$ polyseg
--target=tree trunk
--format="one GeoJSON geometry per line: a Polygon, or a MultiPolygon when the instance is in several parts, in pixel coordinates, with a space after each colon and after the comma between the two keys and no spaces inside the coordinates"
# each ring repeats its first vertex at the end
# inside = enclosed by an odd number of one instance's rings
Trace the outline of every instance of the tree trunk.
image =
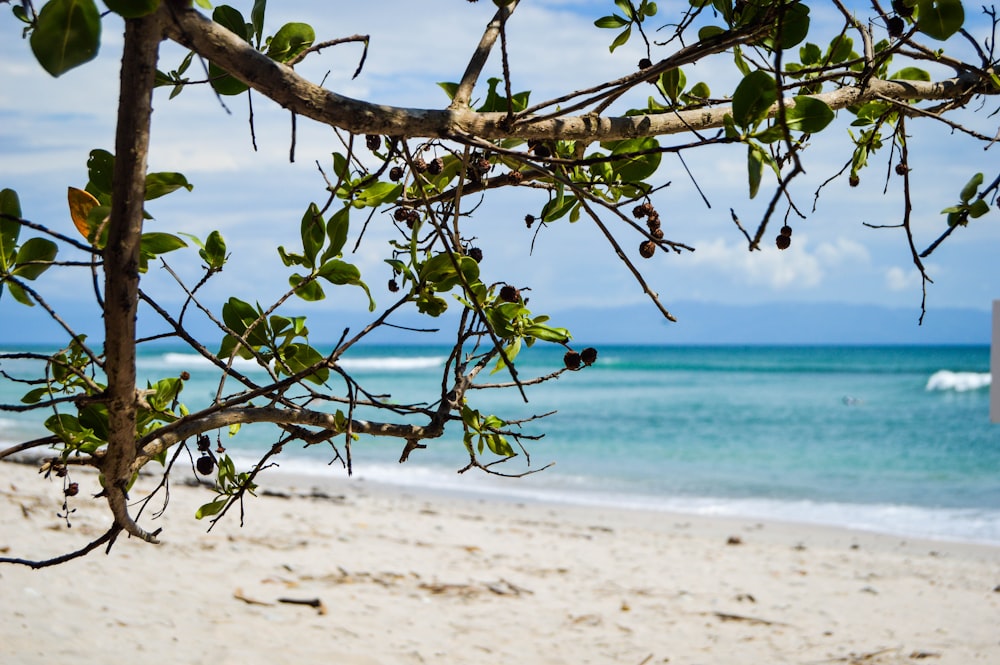
{"type": "Polygon", "coordinates": [[[147,17],[126,20],[121,73],[113,191],[107,243],[104,249],[105,295],[105,345],[109,426],[108,452],[103,463],[104,487],[117,526],[136,536],[152,541],[156,538],[138,527],[127,512],[127,488],[131,480],[130,466],[136,455],[136,409],[137,405],[135,351],[140,251],[153,89],[161,31],[158,14],[147,17]]]}

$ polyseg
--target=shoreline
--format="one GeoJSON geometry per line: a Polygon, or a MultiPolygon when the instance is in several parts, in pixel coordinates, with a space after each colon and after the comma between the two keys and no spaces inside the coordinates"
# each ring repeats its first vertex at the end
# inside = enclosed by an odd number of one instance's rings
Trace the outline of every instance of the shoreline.
{"type": "MultiPolygon", "coordinates": [[[[244,529],[235,510],[209,533],[193,512],[214,494],[175,481],[170,487],[170,506],[163,519],[143,525],[164,528],[159,547],[123,538],[111,549],[41,571],[0,563],[0,654],[17,663],[92,662],[110,653],[130,653],[152,663],[265,663],[324,660],[358,665],[404,663],[639,663],[822,662],[909,663],[919,658],[943,665],[1000,661],[1000,547],[905,538],[842,529],[766,521],[573,506],[452,495],[359,481],[319,479],[266,471],[266,493],[247,501],[244,529]]],[[[72,529],[56,516],[62,505],[61,483],[44,481],[30,465],[0,463],[0,548],[4,556],[57,555],[78,548],[103,533],[108,523],[104,501],[92,499],[96,476],[74,472],[81,492],[70,505],[72,529]]],[[[132,496],[155,485],[156,478],[142,477],[132,496]]]]}

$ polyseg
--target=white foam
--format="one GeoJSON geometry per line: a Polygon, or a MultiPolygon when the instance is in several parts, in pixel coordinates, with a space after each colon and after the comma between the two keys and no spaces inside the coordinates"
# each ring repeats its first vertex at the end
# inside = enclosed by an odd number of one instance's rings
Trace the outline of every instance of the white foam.
{"type": "Polygon", "coordinates": [[[936,390],[953,390],[957,392],[976,390],[987,387],[991,384],[991,375],[987,373],[967,372],[955,372],[947,370],[938,370],[928,379],[925,389],[929,391],[936,390]]]}
{"type": "MultiPolygon", "coordinates": [[[[404,487],[572,505],[669,512],[695,515],[758,519],[844,528],[907,537],[1000,545],[1000,510],[976,508],[941,508],[888,504],[861,504],[749,498],[677,496],[660,496],[602,491],[593,489],[593,479],[565,476],[550,470],[533,479],[524,478],[515,480],[484,476],[477,473],[457,474],[455,468],[408,463],[403,465],[360,461],[355,459],[354,478],[404,487]]],[[[291,456],[278,461],[282,470],[305,475],[347,477],[339,464],[329,466],[322,462],[291,456]]]]}
{"type": "MultiPolygon", "coordinates": [[[[338,364],[345,369],[359,371],[411,371],[441,367],[447,359],[443,356],[416,356],[412,357],[396,356],[386,357],[366,357],[341,359],[338,364]]],[[[139,365],[149,368],[160,367],[206,369],[213,366],[209,360],[197,354],[189,353],[168,352],[160,356],[140,358],[139,365]]],[[[239,358],[235,358],[232,365],[241,371],[245,371],[259,367],[256,361],[239,358]]]]}
{"type": "Polygon", "coordinates": [[[348,358],[338,361],[339,365],[345,369],[358,370],[403,371],[408,371],[441,367],[447,359],[443,356],[418,356],[414,357],[390,356],[377,358],[348,358]]]}

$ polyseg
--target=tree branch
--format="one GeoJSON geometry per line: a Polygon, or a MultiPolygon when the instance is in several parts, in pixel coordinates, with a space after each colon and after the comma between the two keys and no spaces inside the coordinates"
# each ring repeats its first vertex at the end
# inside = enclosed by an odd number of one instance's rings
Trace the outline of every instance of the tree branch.
{"type": "MultiPolygon", "coordinates": [[[[732,113],[730,106],[683,111],[667,114],[610,117],[578,116],[555,117],[536,122],[520,122],[510,127],[504,112],[480,113],[465,109],[450,108],[442,110],[406,108],[375,104],[340,95],[307,81],[290,68],[269,58],[231,32],[192,9],[180,6],[176,1],[165,4],[171,12],[164,29],[169,38],[195,51],[285,108],[324,124],[356,134],[377,134],[405,137],[450,138],[456,135],[469,135],[488,140],[510,138],[575,141],[606,141],[645,136],[676,134],[722,127],[724,117],[732,113]]],[[[835,110],[862,103],[880,96],[901,101],[956,99],[971,94],[999,94],[988,81],[974,72],[965,72],[956,77],[938,82],[869,80],[864,89],[847,86],[831,92],[814,95],[835,110]]],[[[776,103],[769,114],[775,116],[778,108],[776,103]]],[[[786,100],[786,108],[795,104],[792,100],[786,100]]]]}
{"type": "Polygon", "coordinates": [[[145,440],[132,465],[132,471],[136,472],[152,458],[180,442],[198,434],[236,424],[259,423],[264,422],[291,425],[303,425],[325,428],[338,434],[350,428],[351,433],[407,439],[439,438],[444,432],[444,420],[434,416],[427,426],[378,422],[354,419],[338,424],[334,414],[306,409],[295,409],[269,406],[264,407],[233,407],[194,417],[186,421],[179,421],[169,430],[160,430],[154,438],[145,440]]]}

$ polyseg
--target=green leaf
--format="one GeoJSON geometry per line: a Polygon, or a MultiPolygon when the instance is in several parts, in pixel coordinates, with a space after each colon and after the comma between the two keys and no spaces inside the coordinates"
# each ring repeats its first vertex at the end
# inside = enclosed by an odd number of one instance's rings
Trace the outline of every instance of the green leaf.
{"type": "Polygon", "coordinates": [[[229,74],[223,69],[212,62],[209,62],[209,79],[214,90],[221,95],[231,96],[240,94],[248,90],[249,86],[229,74]]]}
{"type": "MultiPolygon", "coordinates": [[[[290,344],[282,350],[282,358],[291,373],[298,373],[323,362],[324,358],[317,350],[306,344],[290,344]]],[[[330,370],[325,367],[319,367],[316,371],[304,377],[308,381],[318,384],[323,384],[329,377],[330,370]]]]}
{"type": "Polygon", "coordinates": [[[205,504],[198,508],[195,514],[196,519],[202,519],[206,517],[218,514],[226,505],[228,501],[228,498],[221,498],[209,503],[205,504]]]}
{"type": "Polygon", "coordinates": [[[169,233],[155,232],[141,234],[141,239],[139,269],[140,272],[145,273],[148,269],[148,261],[159,255],[188,246],[178,237],[169,233]]]}
{"type": "Polygon", "coordinates": [[[709,26],[705,26],[699,29],[698,36],[699,41],[706,41],[723,34],[726,32],[723,27],[710,25],[709,26]]]}
{"type": "Polygon", "coordinates": [[[799,55],[802,65],[807,66],[813,65],[819,62],[822,56],[822,53],[818,45],[811,43],[810,42],[799,48],[799,55]]]}
{"type": "Polygon", "coordinates": [[[315,31],[310,25],[303,23],[291,22],[282,26],[270,41],[267,52],[268,57],[280,62],[287,62],[309,48],[315,40],[315,31]]]}
{"type": "Polygon", "coordinates": [[[396,200],[399,196],[403,189],[403,185],[399,183],[384,182],[378,181],[364,189],[359,193],[355,200],[356,207],[377,207],[384,203],[396,200]]]}
{"type": "Polygon", "coordinates": [[[251,13],[251,23],[253,27],[253,31],[257,46],[259,47],[263,34],[263,27],[266,8],[266,0],[255,0],[251,13]]]}
{"type": "Polygon", "coordinates": [[[240,11],[228,5],[219,5],[213,12],[212,17],[215,22],[224,27],[246,41],[250,42],[247,23],[240,11]]]}
{"type": "Polygon", "coordinates": [[[450,100],[453,99],[459,87],[459,84],[454,82],[437,82],[437,85],[444,90],[450,100]]]}
{"type": "Polygon", "coordinates": [[[541,212],[541,218],[544,223],[552,222],[561,218],[567,214],[577,202],[576,197],[570,196],[562,199],[554,198],[547,202],[541,212]]]}
{"type": "Polygon", "coordinates": [[[769,74],[758,69],[744,77],[734,92],[732,106],[734,119],[737,125],[746,129],[756,124],[766,116],[771,106],[777,100],[777,93],[775,81],[769,74]]]}
{"type": "Polygon", "coordinates": [[[977,199],[977,200],[968,205],[969,216],[973,218],[978,218],[988,213],[990,209],[989,205],[985,199],[977,199]]]}
{"type": "Polygon", "coordinates": [[[786,125],[790,131],[799,131],[807,133],[816,133],[825,128],[834,119],[834,112],[826,103],[816,98],[805,96],[796,96],[794,100],[795,106],[786,109],[785,113],[786,125]]]}
{"type": "Polygon", "coordinates": [[[964,23],[964,10],[961,0],[917,0],[917,29],[930,37],[941,41],[946,40],[961,29],[964,23]]]}
{"type": "Polygon", "coordinates": [[[160,0],[104,0],[104,4],[112,11],[120,15],[125,18],[137,18],[148,15],[156,11],[160,5],[160,0]]]}
{"type": "Polygon", "coordinates": [[[180,238],[172,234],[160,232],[148,232],[141,235],[141,250],[142,252],[153,256],[174,251],[181,248],[187,247],[187,244],[180,238]]]}
{"type": "Polygon", "coordinates": [[[18,302],[29,307],[33,307],[35,304],[24,290],[15,282],[10,281],[8,282],[0,282],[0,286],[6,285],[13,298],[18,302]]]}
{"type": "MultiPolygon", "coordinates": [[[[240,37],[245,41],[250,42],[250,29],[239,10],[227,5],[222,5],[214,9],[212,16],[214,21],[240,37]]],[[[210,61],[209,66],[209,77],[213,89],[221,95],[230,96],[240,94],[249,88],[246,84],[231,76],[223,69],[210,61]]]]}
{"type": "Polygon", "coordinates": [[[808,34],[810,25],[809,11],[809,7],[802,3],[792,4],[792,5],[786,9],[781,27],[781,43],[780,45],[782,49],[790,49],[802,42],[808,34]]]}
{"type": "Polygon", "coordinates": [[[146,189],[145,200],[149,201],[163,196],[179,189],[183,188],[189,191],[193,190],[193,186],[186,180],[185,176],[179,173],[171,172],[159,172],[155,173],[148,173],[146,177],[146,189]]]}
{"type": "Polygon", "coordinates": [[[295,295],[309,302],[315,302],[325,299],[325,293],[320,284],[315,279],[309,280],[296,273],[289,277],[289,284],[293,287],[295,295]]]}
{"type": "Polygon", "coordinates": [[[226,244],[221,234],[217,230],[213,230],[206,239],[204,247],[199,253],[200,257],[207,262],[209,268],[216,270],[221,269],[227,259],[226,250],[226,244]]]}
{"type": "Polygon", "coordinates": [[[835,63],[842,62],[850,58],[853,52],[853,40],[847,36],[840,35],[832,40],[828,49],[827,61],[835,63]]]}
{"type": "Polygon", "coordinates": [[[228,328],[239,335],[243,335],[249,324],[253,322],[259,317],[259,313],[248,303],[231,296],[228,301],[223,305],[222,312],[223,321],[228,328]]]}
{"type": "Polygon", "coordinates": [[[694,98],[707,99],[711,97],[710,87],[705,82],[698,82],[688,91],[687,95],[694,98]]]}
{"type": "Polygon", "coordinates": [[[42,387],[31,390],[21,398],[21,402],[25,404],[36,404],[44,398],[51,396],[50,389],[47,387],[42,387]]]}
{"type": "Polygon", "coordinates": [[[113,175],[115,159],[114,155],[106,150],[100,149],[95,149],[90,151],[87,163],[89,182],[86,189],[98,199],[103,195],[109,198],[113,190],[113,175]]]}
{"type": "Polygon", "coordinates": [[[526,336],[534,337],[543,341],[557,343],[565,343],[572,337],[566,328],[557,328],[538,323],[534,324],[526,327],[522,333],[526,336]]]}
{"type": "Polygon", "coordinates": [[[618,35],[616,37],[610,46],[608,51],[612,52],[620,46],[624,45],[629,40],[631,32],[631,25],[618,35]]]}
{"type": "Polygon", "coordinates": [[[57,253],[58,249],[54,242],[44,238],[35,238],[28,239],[17,251],[15,262],[15,268],[11,274],[29,280],[34,280],[49,268],[57,253]]]}
{"type": "Polygon", "coordinates": [[[326,229],[326,233],[329,243],[321,258],[321,262],[324,263],[330,259],[340,256],[346,241],[349,228],[349,222],[350,206],[345,206],[333,215],[327,223],[326,229]]]}
{"type": "Polygon", "coordinates": [[[761,183],[763,171],[764,155],[761,149],[753,144],[748,147],[748,166],[749,196],[752,200],[757,194],[761,183]]]}
{"type": "Polygon", "coordinates": [[[630,21],[616,14],[613,15],[605,16],[598,19],[594,22],[594,26],[601,28],[617,29],[629,25],[630,21]]]}
{"type": "Polygon", "coordinates": [[[675,68],[662,73],[658,82],[658,86],[663,93],[670,101],[675,103],[686,85],[686,78],[683,72],[680,68],[675,68]]]}
{"type": "Polygon", "coordinates": [[[639,138],[620,141],[614,144],[611,151],[611,156],[622,155],[644,152],[648,154],[631,154],[629,157],[611,162],[612,167],[623,183],[638,183],[651,176],[659,167],[661,160],[661,153],[655,152],[660,146],[657,140],[652,137],[639,138]]]}
{"type": "Polygon", "coordinates": [[[311,202],[301,219],[300,232],[307,267],[312,268],[316,266],[316,259],[325,242],[326,234],[326,227],[318,206],[311,202]]]}
{"type": "Polygon", "coordinates": [[[336,285],[356,284],[360,282],[360,271],[356,266],[338,259],[333,259],[323,264],[317,272],[317,275],[336,285]]]}
{"type": "Polygon", "coordinates": [[[964,203],[968,203],[976,194],[984,179],[983,173],[977,173],[966,184],[961,191],[960,196],[960,200],[964,203]]]}
{"type": "Polygon", "coordinates": [[[40,65],[50,74],[55,77],[96,57],[99,49],[101,29],[100,14],[93,0],[50,0],[41,8],[35,27],[30,36],[30,46],[40,65]]]}
{"type": "Polygon", "coordinates": [[[931,81],[931,77],[928,71],[915,67],[906,67],[888,77],[891,80],[931,81]]]}
{"type": "Polygon", "coordinates": [[[616,5],[625,15],[630,21],[635,19],[633,8],[630,0],[615,0],[616,5]]]}
{"type": "Polygon", "coordinates": [[[22,225],[16,219],[21,219],[21,209],[18,196],[15,190],[6,189],[0,190],[0,216],[0,238],[0,273],[4,273],[13,265],[15,258],[15,249],[22,225]]]}

